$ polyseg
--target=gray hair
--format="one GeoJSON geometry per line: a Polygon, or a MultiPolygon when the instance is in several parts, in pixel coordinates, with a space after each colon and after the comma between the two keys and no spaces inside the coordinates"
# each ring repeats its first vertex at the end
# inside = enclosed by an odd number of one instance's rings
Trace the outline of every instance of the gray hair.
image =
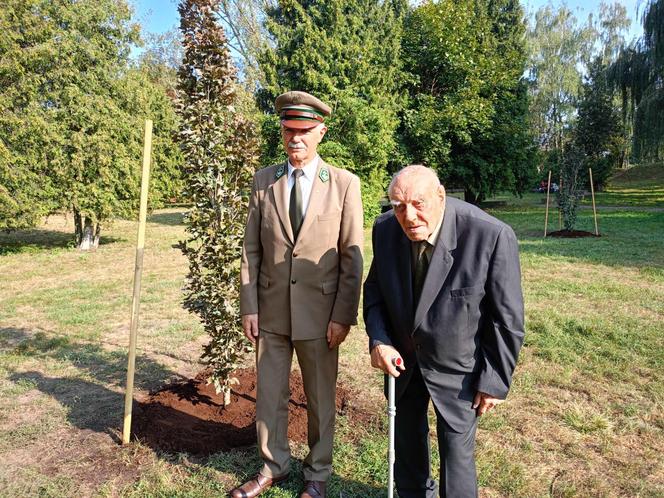
{"type": "Polygon", "coordinates": [[[398,179],[403,176],[406,177],[424,175],[430,176],[434,188],[438,189],[441,185],[440,181],[437,174],[433,169],[420,164],[413,164],[407,166],[396,172],[393,176],[388,188],[388,197],[391,197],[393,187],[398,179]]]}

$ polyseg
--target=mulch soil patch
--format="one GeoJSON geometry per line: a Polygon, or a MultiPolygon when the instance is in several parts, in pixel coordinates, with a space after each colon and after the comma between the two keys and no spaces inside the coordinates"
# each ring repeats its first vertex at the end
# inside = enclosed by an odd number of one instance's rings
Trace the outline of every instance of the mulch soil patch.
{"type": "Polygon", "coordinates": [[[593,232],[574,230],[561,230],[547,233],[547,236],[553,237],[566,238],[572,238],[593,237],[601,237],[601,235],[595,235],[593,232]]]}
{"type": "MultiPolygon", "coordinates": [[[[217,394],[213,384],[207,384],[208,372],[202,371],[195,378],[170,384],[152,393],[146,399],[134,402],[133,428],[132,436],[152,448],[169,452],[186,452],[203,456],[233,448],[250,446],[256,443],[255,413],[256,377],[254,369],[240,369],[233,374],[240,382],[232,388],[230,405],[223,407],[223,394],[217,394]]],[[[298,372],[291,372],[290,387],[288,436],[290,441],[307,443],[307,423],[306,400],[301,377],[298,372]]],[[[346,415],[351,423],[366,427],[379,419],[377,412],[362,405],[360,398],[342,386],[338,384],[336,399],[337,415],[346,415]]]]}

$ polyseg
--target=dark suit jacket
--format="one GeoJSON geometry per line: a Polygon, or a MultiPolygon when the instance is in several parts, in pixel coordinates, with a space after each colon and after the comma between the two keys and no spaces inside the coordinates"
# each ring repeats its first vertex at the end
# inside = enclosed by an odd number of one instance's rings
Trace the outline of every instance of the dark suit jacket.
{"type": "Polygon", "coordinates": [[[391,210],[375,221],[372,237],[374,256],[364,288],[364,317],[371,348],[380,343],[393,345],[403,357],[407,370],[397,378],[396,389],[397,399],[403,394],[414,368],[419,365],[426,385],[434,403],[446,422],[455,431],[466,432],[476,416],[471,405],[477,390],[502,398],[506,397],[524,335],[524,314],[517,241],[513,231],[509,226],[469,204],[447,196],[443,222],[431,259],[418,307],[413,309],[411,265],[411,245],[391,210]]]}

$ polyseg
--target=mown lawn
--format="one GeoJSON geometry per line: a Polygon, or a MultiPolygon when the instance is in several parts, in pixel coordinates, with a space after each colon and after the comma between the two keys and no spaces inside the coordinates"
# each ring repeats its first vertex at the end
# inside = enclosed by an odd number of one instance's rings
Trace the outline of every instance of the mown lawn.
{"type": "MultiPolygon", "coordinates": [[[[658,163],[634,167],[629,169],[617,172],[609,182],[605,190],[597,193],[596,202],[601,205],[610,206],[628,206],[658,208],[664,208],[664,164],[658,163]]],[[[584,200],[585,205],[591,203],[589,195],[584,200]]]]}
{"type": "MultiPolygon", "coordinates": [[[[515,227],[520,243],[527,318],[526,340],[509,400],[480,421],[477,455],[482,497],[592,496],[664,496],[664,372],[664,212],[613,210],[600,213],[600,239],[542,239],[544,207],[532,196],[491,212],[515,227]]],[[[117,444],[122,420],[122,387],[124,383],[133,269],[135,226],[120,220],[105,230],[104,243],[96,253],[80,254],[69,244],[70,221],[56,216],[38,230],[0,236],[0,461],[0,496],[218,496],[251,474],[259,465],[253,447],[201,459],[185,454],[159,454],[137,443],[123,449],[117,444]]],[[[169,209],[154,214],[148,227],[136,383],[140,394],[176,377],[191,376],[200,369],[197,358],[205,338],[196,319],[181,309],[180,300],[186,262],[174,245],[182,235],[181,210],[169,209]]],[[[354,427],[341,416],[336,444],[335,471],[329,496],[360,497],[386,496],[386,436],[380,427],[354,427]]],[[[358,391],[380,413],[384,411],[380,376],[369,367],[362,324],[342,347],[340,381],[358,391]]],[[[297,471],[287,487],[267,492],[267,497],[296,497],[301,483],[297,471]]],[[[591,211],[581,211],[579,228],[592,231],[591,211]]],[[[304,457],[305,448],[293,447],[296,458],[304,457]]],[[[366,266],[372,253],[367,247],[366,266]]]]}

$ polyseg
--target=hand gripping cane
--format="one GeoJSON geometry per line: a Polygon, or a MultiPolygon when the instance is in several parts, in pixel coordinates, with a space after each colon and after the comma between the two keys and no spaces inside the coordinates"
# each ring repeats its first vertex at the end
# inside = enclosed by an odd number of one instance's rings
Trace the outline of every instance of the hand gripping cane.
{"type": "MultiPolygon", "coordinates": [[[[395,418],[396,414],[395,397],[395,377],[388,374],[388,412],[389,434],[388,461],[388,498],[393,498],[394,494],[394,474],[395,452],[395,418]]],[[[399,368],[403,363],[401,357],[393,357],[391,361],[392,365],[399,368]]]]}

